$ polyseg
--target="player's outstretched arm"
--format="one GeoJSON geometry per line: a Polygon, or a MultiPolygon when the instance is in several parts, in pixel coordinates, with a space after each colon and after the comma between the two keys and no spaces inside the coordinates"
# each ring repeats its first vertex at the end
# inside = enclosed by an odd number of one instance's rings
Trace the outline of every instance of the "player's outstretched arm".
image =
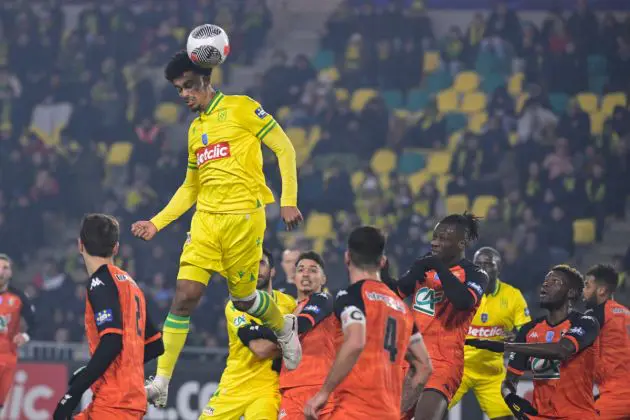
{"type": "Polygon", "coordinates": [[[277,156],[278,164],[282,180],[282,193],[280,202],[281,210],[281,216],[286,225],[288,230],[292,230],[302,222],[303,217],[297,206],[297,194],[298,188],[296,162],[296,153],[292,143],[281,127],[274,123],[274,127],[262,138],[263,143],[269,147],[277,156]]]}
{"type": "Polygon", "coordinates": [[[164,209],[161,211],[149,221],[139,221],[133,224],[131,230],[133,235],[144,240],[150,240],[161,230],[169,224],[180,217],[194,205],[197,199],[199,188],[198,172],[196,166],[194,168],[189,164],[184,182],[178,189],[164,209]]]}
{"type": "Polygon", "coordinates": [[[268,359],[274,359],[282,355],[281,354],[277,344],[277,338],[273,331],[270,328],[254,323],[239,328],[237,334],[242,343],[246,346],[261,360],[268,359]]]}

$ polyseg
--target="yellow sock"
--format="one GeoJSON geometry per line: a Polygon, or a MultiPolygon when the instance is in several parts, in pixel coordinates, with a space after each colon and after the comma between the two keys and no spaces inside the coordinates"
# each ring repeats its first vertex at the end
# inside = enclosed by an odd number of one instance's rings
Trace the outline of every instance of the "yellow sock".
{"type": "Polygon", "coordinates": [[[156,375],[164,377],[171,378],[173,372],[180,353],[185,343],[189,329],[190,317],[185,317],[174,315],[169,313],[164,323],[163,330],[163,339],[165,350],[163,354],[158,358],[156,375]]]}
{"type": "Polygon", "coordinates": [[[248,311],[249,314],[261,320],[263,324],[273,330],[276,334],[280,334],[282,332],[284,324],[284,317],[273,298],[267,293],[257,289],[257,295],[253,304],[248,311]]]}

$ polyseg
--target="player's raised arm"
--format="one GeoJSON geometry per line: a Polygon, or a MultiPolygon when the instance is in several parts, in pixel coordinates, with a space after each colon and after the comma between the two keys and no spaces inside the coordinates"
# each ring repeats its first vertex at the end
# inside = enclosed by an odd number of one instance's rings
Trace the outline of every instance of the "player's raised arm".
{"type": "Polygon", "coordinates": [[[341,323],[344,340],[337,353],[335,360],[321,389],[307,404],[305,408],[305,414],[308,419],[317,419],[317,412],[326,402],[331,394],[348,375],[357,362],[366,344],[366,324],[365,307],[360,292],[361,285],[357,284],[339,292],[334,305],[334,312],[341,323]]]}
{"type": "Polygon", "coordinates": [[[295,228],[302,220],[302,216],[297,206],[297,190],[298,192],[296,161],[296,152],[290,140],[284,131],[271,115],[265,112],[263,108],[256,101],[249,99],[252,110],[245,113],[245,122],[255,136],[274,152],[277,158],[282,181],[282,190],[280,202],[281,210],[281,216],[286,225],[288,230],[295,228]]]}

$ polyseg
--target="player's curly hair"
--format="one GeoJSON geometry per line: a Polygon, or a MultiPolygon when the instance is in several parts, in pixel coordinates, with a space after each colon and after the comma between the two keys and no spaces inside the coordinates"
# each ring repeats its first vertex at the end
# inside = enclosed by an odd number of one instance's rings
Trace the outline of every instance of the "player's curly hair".
{"type": "Polygon", "coordinates": [[[166,65],[164,73],[167,80],[172,83],[174,79],[182,76],[185,72],[190,71],[200,75],[210,77],[212,73],[212,68],[203,68],[196,65],[190,60],[186,51],[184,50],[180,50],[174,55],[166,65]]]}
{"type": "Polygon", "coordinates": [[[569,281],[569,289],[575,291],[575,297],[573,298],[573,302],[581,298],[584,287],[584,277],[580,271],[573,267],[569,265],[565,264],[560,264],[552,267],[551,271],[555,271],[563,273],[569,281]]]}
{"type": "Polygon", "coordinates": [[[588,269],[584,276],[592,276],[597,284],[606,286],[606,287],[610,293],[614,293],[618,285],[619,279],[619,274],[612,265],[604,264],[597,264],[588,269]]]}
{"type": "Polygon", "coordinates": [[[445,217],[440,221],[440,224],[446,224],[455,226],[459,231],[460,229],[466,242],[475,242],[479,237],[479,224],[480,218],[469,212],[465,212],[462,214],[452,214],[445,217]]]}

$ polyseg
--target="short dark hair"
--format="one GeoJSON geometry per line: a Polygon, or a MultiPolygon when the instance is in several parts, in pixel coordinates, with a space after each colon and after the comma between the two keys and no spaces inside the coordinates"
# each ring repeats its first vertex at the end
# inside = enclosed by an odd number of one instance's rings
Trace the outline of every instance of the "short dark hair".
{"type": "Polygon", "coordinates": [[[476,241],[479,237],[479,222],[480,218],[469,212],[465,212],[462,214],[451,214],[443,218],[440,222],[440,224],[445,224],[454,226],[463,237],[466,242],[476,241]]]}
{"type": "Polygon", "coordinates": [[[12,261],[10,257],[6,254],[4,253],[0,253],[0,261],[5,261],[9,263],[9,265],[12,265],[12,261]]]}
{"type": "Polygon", "coordinates": [[[316,252],[311,250],[312,251],[307,251],[300,254],[296,261],[295,265],[297,268],[297,266],[301,260],[306,260],[304,259],[315,261],[320,267],[324,271],[325,267],[324,261],[320,254],[316,252]]]}
{"type": "Polygon", "coordinates": [[[181,77],[185,72],[190,71],[203,76],[211,76],[212,72],[212,68],[203,68],[194,64],[190,59],[186,51],[185,50],[181,50],[174,55],[166,65],[164,73],[167,80],[172,83],[177,78],[181,77]]]}
{"type": "Polygon", "coordinates": [[[81,223],[80,235],[80,239],[84,246],[87,253],[92,256],[107,258],[113,255],[114,249],[119,240],[119,234],[120,230],[118,221],[111,215],[93,213],[85,215],[81,223]]]}
{"type": "Polygon", "coordinates": [[[270,268],[274,268],[275,266],[275,262],[272,252],[265,248],[263,248],[263,256],[265,256],[267,257],[270,268]]]}
{"type": "Polygon", "coordinates": [[[613,266],[606,264],[597,264],[588,269],[585,275],[594,277],[596,283],[606,286],[609,292],[612,293],[616,290],[619,280],[619,275],[613,266]]]}
{"type": "Polygon", "coordinates": [[[361,226],[353,230],[350,234],[348,241],[348,249],[349,257],[353,265],[362,269],[379,269],[381,258],[384,254],[386,240],[384,234],[377,228],[370,226],[361,226]]]}
{"type": "Polygon", "coordinates": [[[567,278],[569,282],[569,288],[576,291],[576,296],[573,300],[579,299],[582,294],[584,286],[584,278],[580,271],[575,268],[565,264],[557,265],[552,267],[551,271],[557,271],[563,273],[567,278]]]}

